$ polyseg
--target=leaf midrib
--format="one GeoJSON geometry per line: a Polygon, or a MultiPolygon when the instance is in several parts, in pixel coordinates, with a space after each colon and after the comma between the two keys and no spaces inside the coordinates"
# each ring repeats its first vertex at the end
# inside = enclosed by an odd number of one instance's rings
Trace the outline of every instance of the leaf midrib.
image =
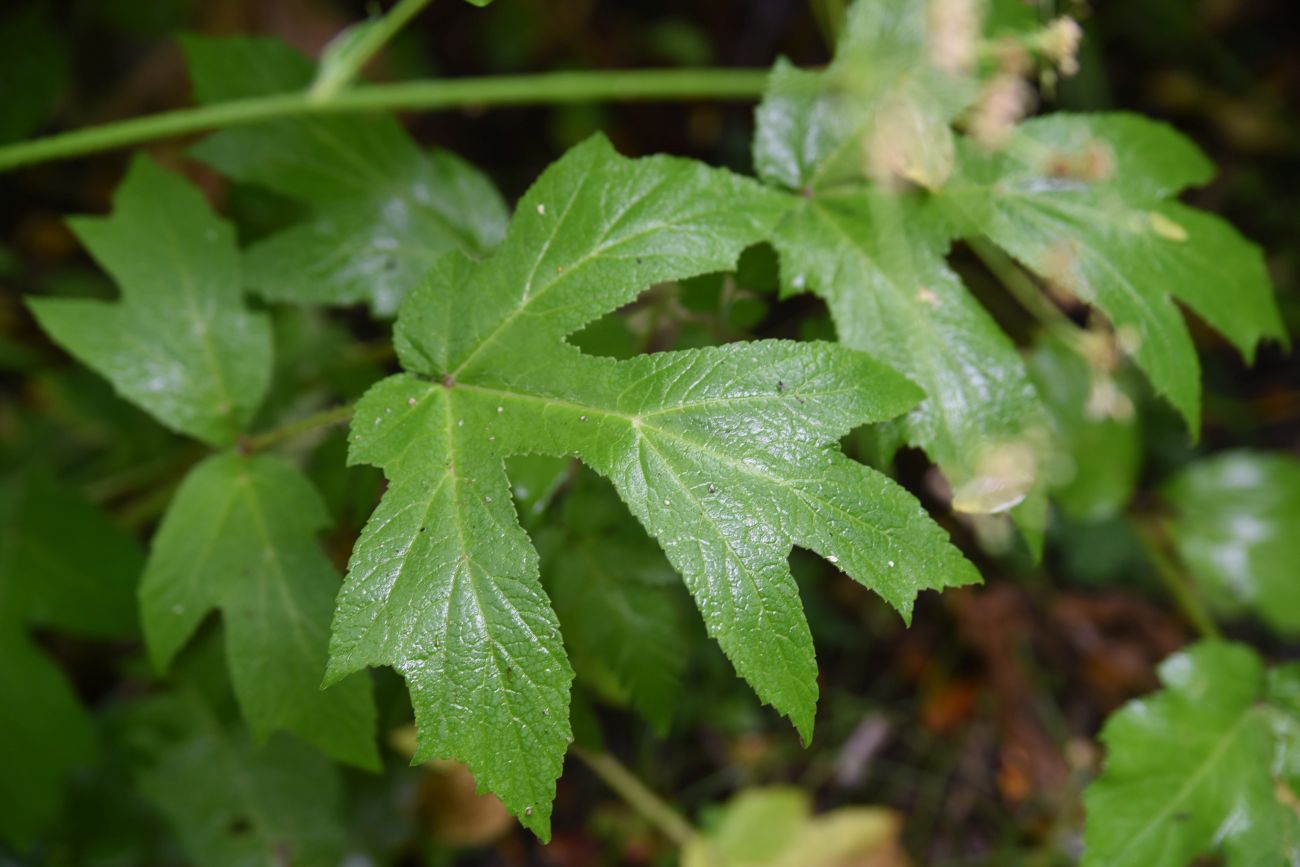
{"type": "Polygon", "coordinates": [[[1253,718],[1253,712],[1248,707],[1223,735],[1219,742],[1192,775],[1188,777],[1162,809],[1150,817],[1137,833],[1130,835],[1124,846],[1114,856],[1117,862],[1134,849],[1137,843],[1149,834],[1170,816],[1216,763],[1227,748],[1235,739],[1244,725],[1253,718]]]}

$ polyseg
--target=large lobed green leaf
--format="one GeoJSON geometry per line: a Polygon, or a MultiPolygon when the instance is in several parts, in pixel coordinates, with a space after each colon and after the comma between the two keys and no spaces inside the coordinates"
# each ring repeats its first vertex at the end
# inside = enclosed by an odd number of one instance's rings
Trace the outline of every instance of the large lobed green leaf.
{"type": "Polygon", "coordinates": [[[379,765],[374,739],[375,715],[368,680],[361,674],[322,692],[319,685],[325,673],[329,622],[340,579],[314,538],[329,523],[324,506],[310,482],[295,467],[276,457],[221,454],[209,458],[190,472],[170,505],[155,536],[140,590],[143,625],[151,657],[157,669],[165,669],[212,609],[222,611],[233,687],[254,735],[262,739],[276,729],[292,731],[337,759],[372,768],[379,765]]]}
{"type": "Polygon", "coordinates": [[[1027,529],[1041,528],[1044,486],[1039,454],[1048,421],[1016,349],[944,261],[950,243],[944,224],[917,194],[896,190],[899,177],[929,189],[942,188],[953,168],[954,144],[950,123],[975,94],[967,76],[934,65],[933,23],[922,0],[861,0],[850,9],[847,31],[828,70],[816,74],[778,63],[758,112],[753,158],[762,179],[792,191],[790,213],[770,236],[781,257],[782,283],[787,292],[812,291],[827,300],[841,342],[880,357],[921,387],[927,398],[904,419],[903,432],[909,443],[925,450],[950,479],[957,509],[976,513],[999,512],[1021,505],[1017,516],[1027,529]]]}
{"type": "Polygon", "coordinates": [[[1229,615],[1251,612],[1285,635],[1300,635],[1300,533],[1300,461],[1289,455],[1240,451],[1221,454],[1192,464],[1165,487],[1164,494],[1176,510],[1171,531],[1182,561],[1219,611],[1229,615]]]}
{"type": "Polygon", "coordinates": [[[266,315],[251,312],[243,306],[239,259],[231,227],[212,213],[197,190],[143,157],[137,157],[115,195],[113,215],[105,218],[81,218],[71,222],[75,234],[122,288],[122,300],[114,302],[77,299],[29,299],[30,308],[45,331],[76,358],[106,377],[123,397],[146,409],[168,427],[217,446],[232,444],[252,415],[268,386],[271,363],[271,334],[266,315]]]}
{"type": "MultiPolygon", "coordinates": [[[[223,130],[196,145],[194,154],[233,179],[262,186],[307,205],[308,218],[250,247],[246,255],[247,285],[269,300],[322,304],[369,303],[376,313],[392,316],[402,298],[443,252],[455,249],[478,258],[494,247],[503,235],[507,218],[506,207],[491,183],[471,166],[445,150],[423,154],[392,115],[297,118],[223,130]]],[[[285,44],[266,38],[210,38],[191,36],[183,40],[197,101],[207,104],[306,89],[314,78],[314,64],[285,44]]]]}
{"type": "Polygon", "coordinates": [[[380,382],[362,400],[352,423],[351,460],[382,467],[391,485],[355,548],[334,624],[330,669],[332,679],[369,665],[392,665],[409,680],[420,733],[417,760],[446,755],[467,762],[477,779],[543,837],[549,834],[550,803],[570,733],[567,715],[570,672],[554,614],[539,583],[537,558],[515,515],[502,459],[513,454],[575,455],[608,479],[682,574],[712,634],[760,697],[791,717],[805,737],[810,735],[817,688],[812,643],[786,559],[793,544],[817,551],[908,614],[918,590],[973,582],[979,577],[912,497],[888,479],[841,456],[834,444],[854,426],[896,415],[917,400],[915,387],[868,357],[835,345],[761,342],[616,360],[584,356],[562,339],[654,283],[728,269],[743,249],[769,233],[783,206],[780,197],[723,171],[672,158],[623,159],[600,137],[575,148],[546,172],[523,199],[502,248],[480,265],[450,254],[402,307],[395,338],[405,372],[380,382]]]}
{"type": "Polygon", "coordinates": [[[1085,792],[1086,823],[1083,864],[1087,867],[1185,867],[1199,855],[1220,854],[1228,867],[1282,867],[1300,860],[1300,818],[1295,811],[1296,759],[1300,679],[1294,664],[1267,674],[1255,653],[1241,645],[1207,641],[1166,660],[1159,670],[1164,689],[1154,695],[1128,704],[1108,721],[1102,734],[1108,750],[1104,772],[1085,792]]]}
{"type": "Polygon", "coordinates": [[[1225,335],[1249,361],[1260,339],[1287,340],[1260,251],[1222,220],[1172,200],[1180,191],[1208,180],[1213,167],[1194,146],[1167,126],[1128,114],[1056,115],[1025,121],[1005,151],[992,154],[973,142],[961,142],[954,179],[934,198],[962,236],[987,236],[1048,282],[1104,311],[1119,333],[1120,341],[1155,386],[1182,414],[1193,432],[1199,428],[1200,398],[1199,366],[1192,340],[1173,300],[1181,301],[1225,335]]]}

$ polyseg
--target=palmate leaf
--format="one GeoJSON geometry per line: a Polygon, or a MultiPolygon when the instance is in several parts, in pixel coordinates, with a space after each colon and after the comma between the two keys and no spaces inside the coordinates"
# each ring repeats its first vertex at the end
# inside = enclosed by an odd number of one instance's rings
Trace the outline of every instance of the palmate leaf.
{"type": "Polygon", "coordinates": [[[1225,335],[1249,361],[1261,339],[1287,340],[1260,252],[1221,219],[1180,204],[1170,198],[1187,187],[1206,182],[1212,166],[1193,145],[1166,126],[1133,115],[1056,115],[1024,122],[1004,153],[990,153],[970,141],[959,145],[957,168],[951,183],[935,196],[936,206],[952,219],[959,235],[988,237],[1046,280],[1107,313],[1121,341],[1156,389],[1181,413],[1193,431],[1199,428],[1200,398],[1199,366],[1191,338],[1173,299],[1181,301],[1225,335]]]}
{"type": "Polygon", "coordinates": [[[1300,557],[1300,461],[1290,455],[1243,452],[1224,453],[1195,463],[1166,486],[1163,493],[1175,510],[1171,531],[1180,557],[1217,610],[1230,616],[1249,611],[1286,636],[1300,635],[1300,582],[1296,579],[1300,557]]]}
{"type": "Polygon", "coordinates": [[[277,728],[294,732],[337,759],[371,768],[379,766],[374,739],[375,717],[368,680],[361,674],[323,691],[318,687],[325,673],[328,624],[340,580],[314,538],[329,523],[322,501],[308,480],[291,465],[276,457],[223,454],[211,457],[191,471],[174,498],[156,534],[140,591],[143,624],[152,661],[164,670],[213,608],[222,610],[231,675],[237,698],[255,736],[263,739],[277,728]]]}
{"type": "MultiPolygon", "coordinates": [[[[448,151],[421,152],[393,116],[292,118],[222,131],[197,144],[194,153],[235,180],[259,185],[306,204],[310,212],[306,220],[249,247],[245,265],[248,285],[261,296],[275,301],[336,304],[368,302],[377,314],[392,315],[403,297],[443,252],[455,249],[478,258],[496,246],[504,232],[508,211],[488,179],[448,151]]],[[[304,90],[314,78],[314,64],[285,44],[266,38],[208,38],[193,36],[183,39],[198,102],[204,103],[304,90]]]]}
{"type": "MultiPolygon", "coordinates": [[[[210,609],[221,607],[237,640],[230,645],[237,691],[256,735],[287,727],[341,759],[369,766],[377,762],[372,734],[374,713],[365,682],[353,682],[323,695],[318,688],[325,669],[326,632],[338,578],[315,545],[314,533],[327,522],[317,494],[294,468],[269,458],[242,459],[228,454],[208,460],[190,474],[164,520],[147,565],[141,596],[144,632],[156,665],[164,667],[210,609]]],[[[266,315],[249,312],[243,302],[238,254],[230,227],[212,213],[197,190],[144,159],[138,159],[118,192],[110,218],[76,221],[74,230],[123,288],[122,303],[38,298],[30,303],[41,324],[72,353],[107,376],[120,392],[168,425],[214,445],[229,445],[240,435],[265,393],[271,370],[271,335],[266,315]]]]}
{"type": "Polygon", "coordinates": [[[271,363],[271,334],[266,315],[249,312],[242,302],[239,261],[231,227],[212,213],[197,190],[141,156],[135,160],[114,198],[114,214],[106,218],[80,218],[70,223],[75,234],[122,288],[121,302],[73,299],[29,299],[29,305],[42,328],[72,355],[107,378],[122,396],[143,408],[167,426],[218,447],[232,443],[252,416],[268,385],[271,363]]]}
{"type": "Polygon", "coordinates": [[[1085,792],[1086,823],[1083,864],[1092,867],[1184,867],[1199,855],[1220,854],[1228,867],[1283,867],[1300,859],[1300,819],[1295,810],[1295,735],[1300,728],[1295,699],[1300,682],[1294,666],[1280,668],[1267,676],[1256,654],[1242,645],[1205,642],[1164,661],[1159,672],[1165,688],[1151,697],[1130,703],[1109,719],[1101,735],[1109,751],[1103,773],[1085,792]]]}
{"type": "Polygon", "coordinates": [[[672,158],[623,159],[600,137],[575,148],[546,172],[523,199],[502,248],[482,265],[449,254],[403,306],[394,337],[405,372],[378,383],[359,403],[351,431],[351,461],[381,466],[391,484],[355,548],[336,614],[331,650],[331,679],[370,665],[392,665],[408,679],[420,732],[417,761],[445,755],[467,762],[477,779],[541,836],[548,836],[550,803],[570,733],[567,715],[570,672],[554,615],[539,583],[537,557],[516,519],[502,458],[515,454],[575,455],[610,480],[686,581],[711,633],[761,698],[789,716],[806,738],[811,732],[816,690],[812,644],[786,558],[795,543],[824,555],[909,615],[917,591],[976,581],[978,576],[911,496],[888,479],[843,457],[833,444],[852,427],[901,413],[919,397],[910,383],[862,354],[835,345],[761,342],[616,360],[583,356],[563,338],[657,282],[728,269],[744,249],[769,233],[783,206],[780,197],[723,171],[672,158]]]}
{"type": "Polygon", "coordinates": [[[1016,349],[944,261],[949,241],[943,226],[918,195],[892,190],[894,176],[931,188],[943,187],[952,168],[954,148],[950,122],[973,96],[973,84],[963,76],[933,66],[928,4],[919,0],[861,0],[852,7],[846,34],[829,69],[817,74],[778,64],[758,113],[753,158],[762,179],[793,191],[790,213],[770,235],[780,257],[785,291],[812,291],[827,300],[841,343],[874,354],[905,374],[925,392],[926,398],[903,422],[906,441],[925,450],[950,479],[957,509],[976,513],[1002,511],[1019,505],[1022,525],[1041,526],[1043,505],[1042,474],[1035,465],[1047,420],[1016,349]]]}
{"type": "Polygon", "coordinates": [[[90,720],[61,669],[27,636],[28,627],[52,628],[92,638],[121,639],[135,634],[134,585],[144,558],[137,544],[94,506],[42,477],[15,477],[0,481],[0,709],[0,812],[0,839],[26,850],[59,816],[67,774],[90,761],[95,748],[90,720]]]}

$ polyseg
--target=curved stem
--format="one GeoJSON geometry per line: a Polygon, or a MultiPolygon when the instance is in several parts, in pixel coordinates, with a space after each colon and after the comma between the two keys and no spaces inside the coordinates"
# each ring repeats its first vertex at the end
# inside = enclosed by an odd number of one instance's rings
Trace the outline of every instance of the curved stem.
{"type": "Polygon", "coordinates": [[[1185,617],[1204,639],[1222,639],[1222,634],[1208,613],[1183,572],[1167,551],[1164,534],[1151,519],[1135,515],[1134,525],[1154,569],[1185,617]]]}
{"type": "Polygon", "coordinates": [[[1034,281],[1007,253],[983,236],[975,236],[966,239],[967,245],[988,269],[1020,304],[1032,316],[1045,328],[1063,338],[1068,344],[1076,346],[1080,330],[1039,288],[1034,281]]]}
{"type": "Polygon", "coordinates": [[[697,833],[692,825],[653,792],[625,766],[609,753],[595,753],[574,745],[569,750],[582,761],[613,790],[680,848],[686,846],[697,833]]]}
{"type": "Polygon", "coordinates": [[[352,403],[330,408],[254,436],[244,438],[239,445],[239,449],[246,454],[264,450],[285,441],[322,427],[330,426],[347,422],[353,414],[355,408],[352,403]]]}
{"type": "Polygon", "coordinates": [[[602,70],[418,81],[360,86],[343,90],[324,100],[311,98],[306,92],[271,95],[171,111],[68,132],[0,148],[0,170],[99,152],[157,139],[213,129],[295,117],[386,110],[432,110],[472,106],[533,105],[609,101],[714,99],[725,100],[751,100],[761,95],[767,81],[767,70],[739,69],[667,69],[659,70],[602,70]]]}
{"type": "Polygon", "coordinates": [[[335,39],[348,40],[332,63],[322,66],[321,73],[308,92],[308,98],[317,101],[328,100],[353,80],[368,61],[413,17],[431,0],[400,0],[391,10],[380,18],[365,22],[356,28],[346,31],[335,39]]]}

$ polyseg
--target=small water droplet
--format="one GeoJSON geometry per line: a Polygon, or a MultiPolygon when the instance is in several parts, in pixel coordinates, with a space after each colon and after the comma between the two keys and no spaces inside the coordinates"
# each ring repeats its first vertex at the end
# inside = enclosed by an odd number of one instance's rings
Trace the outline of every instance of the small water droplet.
{"type": "Polygon", "coordinates": [[[489,495],[484,497],[484,501],[487,503],[491,503],[493,498],[489,495]]]}
{"type": "Polygon", "coordinates": [[[798,290],[803,290],[806,285],[806,279],[805,275],[799,274],[793,280],[793,287],[798,290]]]}
{"type": "Polygon", "coordinates": [[[496,437],[493,435],[488,437],[488,439],[490,442],[495,441],[496,437]]]}
{"type": "Polygon", "coordinates": [[[544,216],[546,212],[546,209],[544,204],[539,203],[537,206],[537,213],[544,216]]]}
{"type": "Polygon", "coordinates": [[[663,503],[666,507],[670,505],[670,500],[668,499],[664,499],[663,503]]]}
{"type": "Polygon", "coordinates": [[[408,406],[414,406],[418,403],[415,397],[410,397],[407,402],[408,406]]]}
{"type": "Polygon", "coordinates": [[[381,424],[382,420],[380,417],[376,417],[374,421],[374,425],[377,426],[381,424]]]}
{"type": "Polygon", "coordinates": [[[891,560],[888,561],[888,566],[892,569],[895,565],[895,561],[891,560]]]}
{"type": "Polygon", "coordinates": [[[533,813],[533,807],[527,807],[524,812],[526,817],[531,817],[533,813]]]}
{"type": "Polygon", "coordinates": [[[504,407],[499,405],[496,409],[497,413],[499,413],[499,414],[504,412],[504,407]]]}
{"type": "Polygon", "coordinates": [[[580,420],[581,422],[585,422],[589,419],[586,415],[581,415],[583,416],[580,416],[580,420]]]}
{"type": "Polygon", "coordinates": [[[830,563],[835,564],[839,562],[839,558],[834,555],[830,555],[826,558],[830,563]]]}
{"type": "Polygon", "coordinates": [[[458,427],[463,427],[464,423],[464,419],[460,419],[456,422],[458,427]]]}
{"type": "Polygon", "coordinates": [[[179,615],[183,613],[185,609],[183,605],[177,604],[172,607],[172,613],[179,615]]]}

